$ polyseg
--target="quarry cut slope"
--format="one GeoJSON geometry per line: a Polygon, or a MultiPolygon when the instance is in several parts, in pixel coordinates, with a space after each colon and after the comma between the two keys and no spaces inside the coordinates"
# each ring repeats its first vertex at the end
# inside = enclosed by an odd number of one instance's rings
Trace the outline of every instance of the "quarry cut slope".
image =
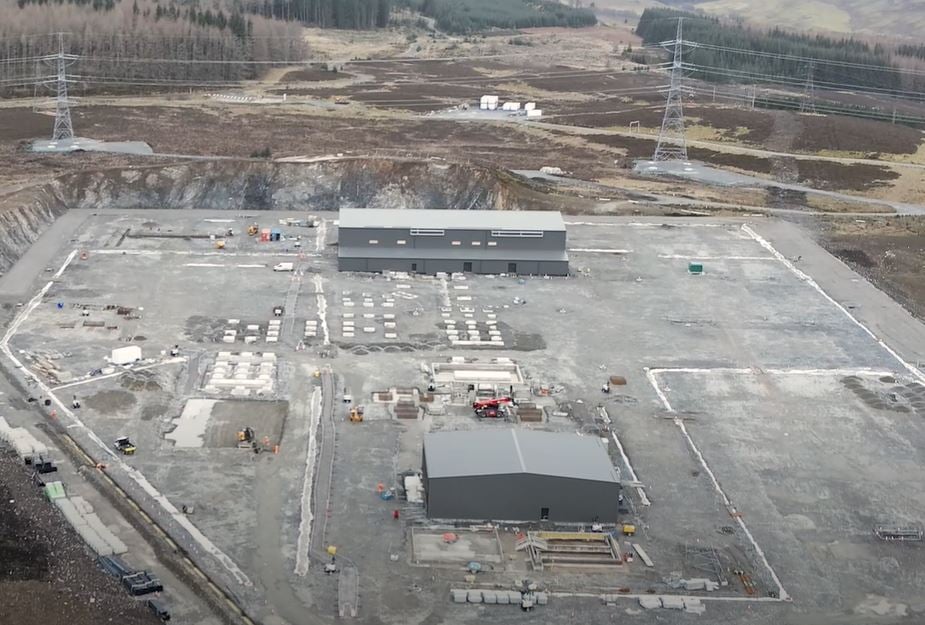
{"type": "Polygon", "coordinates": [[[55,220],[69,209],[121,209],[154,208],[242,210],[335,210],[346,207],[433,208],[517,210],[554,208],[554,200],[530,183],[499,169],[443,162],[353,158],[309,163],[284,163],[257,161],[199,161],[164,166],[138,167],[76,173],[0,198],[0,271],[6,271],[55,220]]]}

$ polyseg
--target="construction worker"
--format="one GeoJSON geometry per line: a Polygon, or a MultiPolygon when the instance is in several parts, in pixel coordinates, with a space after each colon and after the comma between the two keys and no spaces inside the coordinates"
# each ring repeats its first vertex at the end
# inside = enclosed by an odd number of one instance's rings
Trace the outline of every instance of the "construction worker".
{"type": "Polygon", "coordinates": [[[177,357],[179,353],[179,347],[178,345],[174,345],[172,349],[171,347],[170,353],[171,357],[177,357]]]}
{"type": "Polygon", "coordinates": [[[611,390],[610,382],[608,380],[602,387],[602,392],[606,394],[610,394],[611,390]]]}
{"type": "Polygon", "coordinates": [[[72,408],[75,409],[80,409],[81,405],[79,400],[75,394],[73,397],[72,404],[72,408]]]}

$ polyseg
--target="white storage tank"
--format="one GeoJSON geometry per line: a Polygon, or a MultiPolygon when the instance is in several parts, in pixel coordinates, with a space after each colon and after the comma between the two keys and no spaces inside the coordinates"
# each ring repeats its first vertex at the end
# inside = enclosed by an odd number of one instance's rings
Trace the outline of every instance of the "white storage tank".
{"type": "Polygon", "coordinates": [[[535,102],[527,102],[524,106],[524,110],[528,111],[533,110],[537,107],[536,106],[535,102]]]}

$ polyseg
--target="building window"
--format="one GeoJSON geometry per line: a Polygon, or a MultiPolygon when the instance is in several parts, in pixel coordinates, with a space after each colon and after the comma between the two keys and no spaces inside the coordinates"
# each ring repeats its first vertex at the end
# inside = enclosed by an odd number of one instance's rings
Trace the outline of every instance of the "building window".
{"type": "Polygon", "coordinates": [[[445,232],[443,229],[411,229],[410,232],[411,236],[444,236],[445,232]]]}
{"type": "Polygon", "coordinates": [[[481,242],[479,241],[472,241],[471,244],[473,246],[480,246],[481,244],[481,242]]]}
{"type": "Polygon", "coordinates": [[[543,238],[543,231],[533,230],[495,230],[491,232],[491,236],[495,237],[528,238],[543,238]]]}
{"type": "Polygon", "coordinates": [[[490,241],[486,244],[489,246],[497,246],[497,242],[493,241],[490,241]]]}
{"type": "Polygon", "coordinates": [[[396,243],[398,245],[406,245],[407,241],[405,240],[397,240],[396,243]]]}
{"type": "Polygon", "coordinates": [[[459,241],[452,241],[451,244],[453,246],[460,246],[461,244],[461,242],[459,241]]]}
{"type": "Polygon", "coordinates": [[[376,239],[371,239],[367,242],[371,245],[376,245],[380,242],[376,239]]]}

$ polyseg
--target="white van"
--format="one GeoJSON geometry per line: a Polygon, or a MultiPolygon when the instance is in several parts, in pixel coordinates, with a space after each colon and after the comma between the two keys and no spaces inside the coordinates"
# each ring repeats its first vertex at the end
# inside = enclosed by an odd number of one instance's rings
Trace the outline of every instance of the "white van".
{"type": "Polygon", "coordinates": [[[290,262],[285,262],[277,264],[273,267],[273,271],[280,272],[289,272],[294,271],[294,263],[290,262]]]}

